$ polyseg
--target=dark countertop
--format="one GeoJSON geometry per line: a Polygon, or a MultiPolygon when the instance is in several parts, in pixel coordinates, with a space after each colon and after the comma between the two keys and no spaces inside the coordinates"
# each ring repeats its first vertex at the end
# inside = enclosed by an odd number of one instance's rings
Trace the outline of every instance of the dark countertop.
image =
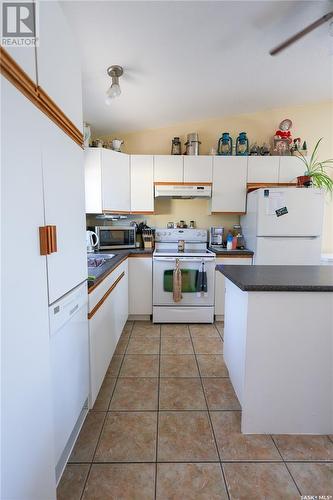
{"type": "Polygon", "coordinates": [[[225,248],[218,249],[215,247],[209,247],[207,248],[215,253],[216,253],[217,257],[228,256],[236,256],[234,257],[241,256],[247,256],[252,257],[254,254],[254,252],[250,250],[246,249],[240,250],[241,249],[232,250],[228,250],[225,248]]]}
{"type": "MultiPolygon", "coordinates": [[[[130,256],[135,255],[143,255],[152,256],[152,250],[146,250],[142,248],[124,249],[103,251],[99,251],[98,254],[113,254],[116,256],[111,259],[107,261],[102,265],[98,267],[94,268],[93,272],[89,268],[89,276],[94,275],[96,279],[92,280],[88,280],[88,293],[95,289],[97,285],[101,283],[104,279],[107,276],[123,261],[130,256]]],[[[92,258],[94,255],[92,252],[91,256],[92,258]]]]}
{"type": "Polygon", "coordinates": [[[333,266],[267,266],[261,266],[217,265],[216,269],[243,291],[278,291],[319,292],[333,292],[333,266]]]}

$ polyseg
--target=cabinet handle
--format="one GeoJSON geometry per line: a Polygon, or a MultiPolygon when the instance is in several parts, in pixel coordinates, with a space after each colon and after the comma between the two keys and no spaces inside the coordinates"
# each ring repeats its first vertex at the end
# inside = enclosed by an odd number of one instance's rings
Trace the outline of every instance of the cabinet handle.
{"type": "Polygon", "coordinates": [[[88,319],[90,319],[94,316],[97,311],[102,305],[110,294],[114,289],[120,281],[125,275],[125,272],[122,272],[120,275],[114,282],[109,289],[103,296],[100,300],[91,311],[92,312],[88,313],[88,319]]]}
{"type": "Polygon", "coordinates": [[[48,230],[49,238],[49,243],[50,253],[54,253],[57,252],[57,230],[55,225],[49,225],[51,226],[47,226],[48,230]]]}
{"type": "Polygon", "coordinates": [[[40,255],[48,255],[52,253],[57,252],[57,237],[56,226],[49,225],[47,226],[43,226],[39,227],[40,250],[40,255]]]}

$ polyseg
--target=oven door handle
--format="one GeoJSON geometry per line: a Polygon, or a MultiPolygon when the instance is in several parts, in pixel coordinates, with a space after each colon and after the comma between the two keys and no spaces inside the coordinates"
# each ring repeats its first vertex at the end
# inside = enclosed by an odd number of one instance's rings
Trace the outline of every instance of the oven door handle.
{"type": "Polygon", "coordinates": [[[200,257],[154,257],[153,260],[158,262],[160,261],[175,262],[177,258],[180,262],[186,261],[187,262],[214,262],[216,258],[208,257],[210,258],[200,257]]]}

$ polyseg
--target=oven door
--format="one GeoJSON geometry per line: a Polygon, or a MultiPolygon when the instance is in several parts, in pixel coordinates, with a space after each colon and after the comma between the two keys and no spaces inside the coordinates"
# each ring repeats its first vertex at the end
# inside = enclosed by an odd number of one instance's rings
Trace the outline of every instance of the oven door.
{"type": "Polygon", "coordinates": [[[136,233],[135,228],[131,227],[112,227],[100,226],[96,228],[96,232],[99,238],[99,249],[110,249],[131,248],[135,247],[136,233]]]}
{"type": "Polygon", "coordinates": [[[173,271],[176,265],[176,257],[154,257],[153,262],[153,302],[155,306],[167,305],[180,306],[210,306],[214,305],[214,286],[215,258],[183,257],[178,257],[182,274],[182,300],[179,302],[174,302],[173,297],[173,271]],[[204,262],[207,276],[207,293],[196,293],[196,286],[198,273],[202,266],[202,262],[204,262]]]}

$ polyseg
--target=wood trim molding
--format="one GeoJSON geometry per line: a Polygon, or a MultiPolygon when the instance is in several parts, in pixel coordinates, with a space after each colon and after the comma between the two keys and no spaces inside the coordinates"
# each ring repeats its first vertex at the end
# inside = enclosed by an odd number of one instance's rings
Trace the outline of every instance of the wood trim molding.
{"type": "Polygon", "coordinates": [[[120,281],[125,275],[125,272],[123,271],[100,300],[91,311],[91,312],[88,313],[88,319],[90,319],[94,316],[97,311],[102,305],[120,281]]]}
{"type": "Polygon", "coordinates": [[[36,85],[36,84],[8,53],[3,47],[0,47],[0,73],[9,81],[60,128],[73,140],[81,147],[83,147],[83,135],[81,132],[41,87],[36,85]]]}
{"type": "Polygon", "coordinates": [[[154,184],[155,186],[160,185],[171,185],[190,186],[212,186],[212,182],[174,182],[171,181],[167,182],[154,182],[154,184]]]}
{"type": "Polygon", "coordinates": [[[141,214],[146,215],[144,214],[151,215],[156,213],[153,211],[131,211],[130,214],[141,214]]]}
{"type": "MultiPolygon", "coordinates": [[[[226,255],[218,254],[217,252],[216,257],[217,261],[219,259],[236,258],[244,258],[251,259],[253,258],[253,254],[244,254],[226,255]]],[[[216,271],[218,271],[217,269],[216,271]]]]}
{"type": "Polygon", "coordinates": [[[102,211],[103,213],[108,214],[129,214],[132,212],[128,211],[123,211],[117,210],[119,211],[106,209],[102,211]]]}
{"type": "Polygon", "coordinates": [[[250,192],[257,189],[262,188],[271,188],[278,187],[276,188],[283,187],[293,187],[297,186],[297,183],[247,183],[247,192],[250,192]]]}
{"type": "Polygon", "coordinates": [[[229,215],[243,215],[247,213],[245,212],[233,212],[219,211],[215,211],[210,213],[212,214],[210,215],[218,215],[222,214],[229,215]]]}

